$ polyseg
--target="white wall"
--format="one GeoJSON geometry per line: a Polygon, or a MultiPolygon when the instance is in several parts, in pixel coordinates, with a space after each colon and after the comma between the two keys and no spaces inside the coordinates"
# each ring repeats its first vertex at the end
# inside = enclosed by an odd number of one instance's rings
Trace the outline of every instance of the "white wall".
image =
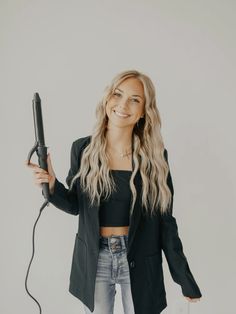
{"type": "MultiPolygon", "coordinates": [[[[166,261],[164,266],[168,305],[163,314],[189,313],[196,314],[232,314],[235,310],[235,232],[235,162],[236,158],[235,125],[235,1],[190,1],[182,0],[176,1],[132,0],[68,1],[0,0],[0,52],[1,154],[1,245],[1,282],[0,291],[1,297],[0,312],[5,314],[16,313],[37,313],[38,309],[24,289],[25,275],[32,252],[32,229],[43,200],[40,189],[33,183],[32,172],[23,164],[34,142],[32,111],[32,96],[38,91],[42,100],[46,141],[57,176],[64,184],[69,165],[69,151],[72,141],[79,137],[88,135],[95,121],[95,107],[107,83],[120,71],[135,68],[149,75],[156,86],[157,100],[162,119],[162,131],[169,158],[175,190],[174,212],[179,226],[179,232],[191,270],[203,294],[201,301],[189,304],[182,295],[180,287],[172,281],[166,261]]],[[[36,250],[28,282],[29,289],[42,306],[44,313],[83,313],[82,303],[68,293],[69,277],[74,237],[79,219],[72,217],[50,205],[43,212],[36,229],[36,250]]],[[[115,305],[115,313],[122,313],[121,296],[119,292],[115,305]]],[[[38,162],[35,154],[31,162],[38,162]]]]}

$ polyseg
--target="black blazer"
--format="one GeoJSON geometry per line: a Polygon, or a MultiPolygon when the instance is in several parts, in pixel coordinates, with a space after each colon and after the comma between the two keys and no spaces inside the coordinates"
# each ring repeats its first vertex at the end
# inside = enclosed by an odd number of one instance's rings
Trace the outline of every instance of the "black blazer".
{"type": "MultiPolygon", "coordinates": [[[[134,181],[137,191],[137,197],[134,210],[130,220],[128,239],[127,258],[129,266],[132,297],[135,311],[136,314],[156,314],[161,312],[167,305],[166,294],[164,282],[162,263],[162,251],[163,249],[173,281],[181,286],[183,295],[194,298],[203,296],[191,272],[186,258],[183,251],[183,247],[178,234],[178,229],[175,217],[172,215],[174,191],[170,172],[169,172],[167,181],[172,193],[172,201],[171,212],[163,216],[159,214],[151,218],[142,212],[141,197],[142,182],[140,173],[136,174],[134,181]]],[[[58,208],[70,214],[79,216],[78,231],[75,236],[74,248],[73,253],[70,277],[69,292],[80,300],[92,311],[94,311],[94,299],[95,283],[99,250],[99,240],[100,234],[99,230],[98,206],[90,207],[88,195],[82,192],[79,178],[73,186],[72,191],[68,192],[68,190],[56,177],[54,193],[50,197],[49,201],[58,208]]],[[[83,149],[90,143],[91,136],[86,136],[78,139],[73,142],[71,148],[71,164],[66,181],[68,188],[73,176],[77,173],[80,166],[81,157],[83,149]]],[[[168,162],[168,156],[165,148],[164,155],[168,162]]]]}

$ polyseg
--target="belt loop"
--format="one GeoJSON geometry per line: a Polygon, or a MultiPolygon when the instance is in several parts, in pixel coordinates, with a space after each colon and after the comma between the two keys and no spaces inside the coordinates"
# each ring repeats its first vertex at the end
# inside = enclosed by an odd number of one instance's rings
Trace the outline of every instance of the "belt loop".
{"type": "Polygon", "coordinates": [[[126,236],[122,236],[122,248],[126,248],[125,237],[126,236]]]}

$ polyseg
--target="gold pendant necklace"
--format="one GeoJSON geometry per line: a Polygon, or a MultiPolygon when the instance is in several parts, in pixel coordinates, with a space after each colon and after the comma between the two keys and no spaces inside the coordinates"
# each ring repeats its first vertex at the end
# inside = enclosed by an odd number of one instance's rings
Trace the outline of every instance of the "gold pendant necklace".
{"type": "MultiPolygon", "coordinates": [[[[132,151],[124,153],[119,152],[115,149],[113,147],[113,150],[117,153],[118,153],[119,156],[123,158],[132,154],[132,151]]],[[[131,148],[131,147],[132,146],[128,147],[131,148]]]]}
{"type": "Polygon", "coordinates": [[[124,153],[126,154],[120,153],[121,158],[122,157],[123,158],[130,155],[132,153],[130,152],[128,153],[124,153]]]}

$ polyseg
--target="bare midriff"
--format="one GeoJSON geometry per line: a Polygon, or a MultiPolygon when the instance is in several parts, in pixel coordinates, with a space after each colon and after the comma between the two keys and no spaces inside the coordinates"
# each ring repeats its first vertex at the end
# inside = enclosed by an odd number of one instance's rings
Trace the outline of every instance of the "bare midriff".
{"type": "Polygon", "coordinates": [[[104,237],[109,237],[113,235],[128,235],[129,226],[123,226],[119,227],[100,227],[100,235],[104,237]]]}

